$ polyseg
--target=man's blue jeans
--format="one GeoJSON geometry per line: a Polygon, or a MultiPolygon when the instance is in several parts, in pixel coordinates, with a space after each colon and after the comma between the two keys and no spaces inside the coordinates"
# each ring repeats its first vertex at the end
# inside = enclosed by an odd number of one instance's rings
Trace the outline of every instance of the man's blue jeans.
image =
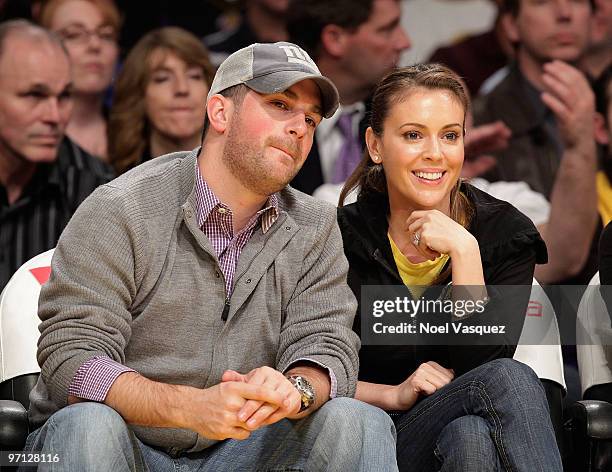
{"type": "Polygon", "coordinates": [[[461,376],[432,395],[423,399],[410,410],[396,419],[398,464],[401,471],[502,471],[549,472],[562,471],[562,465],[550,417],[545,393],[540,381],[530,367],[511,359],[498,359],[480,366],[461,376]]]}
{"type": "Polygon", "coordinates": [[[201,452],[174,458],[139,441],[116,411],[102,404],[90,402],[80,403],[63,408],[50,417],[44,425],[28,437],[26,451],[58,454],[60,463],[40,465],[39,470],[104,472],[141,471],[257,471],[396,471],[395,446],[395,430],[392,420],[384,411],[353,399],[337,398],[326,403],[321,409],[301,421],[284,420],[253,432],[247,441],[225,440],[201,452]]]}

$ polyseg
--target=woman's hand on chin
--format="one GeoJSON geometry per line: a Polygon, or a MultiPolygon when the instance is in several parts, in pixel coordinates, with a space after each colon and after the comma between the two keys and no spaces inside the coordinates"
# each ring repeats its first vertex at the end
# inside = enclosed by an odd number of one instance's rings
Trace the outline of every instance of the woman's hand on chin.
{"type": "Polygon", "coordinates": [[[405,223],[405,228],[410,234],[414,245],[425,258],[434,259],[441,254],[447,254],[452,258],[454,258],[475,252],[479,252],[478,244],[475,238],[462,226],[439,210],[419,210],[412,213],[405,223]]]}

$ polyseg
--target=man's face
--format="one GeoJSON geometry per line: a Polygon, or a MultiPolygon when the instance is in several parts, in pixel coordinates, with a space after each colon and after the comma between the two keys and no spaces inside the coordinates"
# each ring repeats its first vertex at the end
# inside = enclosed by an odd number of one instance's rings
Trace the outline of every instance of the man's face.
{"type": "Polygon", "coordinates": [[[59,46],[53,43],[14,33],[5,40],[4,52],[0,58],[0,158],[6,158],[34,163],[50,162],[56,159],[58,148],[71,113],[72,103],[69,92],[70,82],[70,67],[69,60],[59,46]]]}
{"type": "Polygon", "coordinates": [[[398,63],[401,52],[409,48],[411,44],[408,36],[401,26],[400,21],[401,14],[400,5],[397,0],[374,0],[372,4],[372,10],[367,21],[359,26],[356,31],[348,36],[345,53],[341,59],[342,65],[353,76],[362,80],[365,87],[370,88],[377,84],[381,78],[393,69],[398,63]]]}
{"type": "Polygon", "coordinates": [[[595,0],[596,9],[592,16],[591,25],[590,48],[607,48],[612,47],[612,0],[595,0]]]}
{"type": "Polygon", "coordinates": [[[268,196],[284,188],[295,176],[303,164],[311,148],[315,129],[322,119],[320,92],[318,86],[311,80],[303,80],[283,92],[272,94],[259,94],[250,90],[246,94],[242,103],[235,108],[230,123],[223,156],[224,163],[232,173],[246,188],[258,195],[268,196]]]}
{"type": "Polygon", "coordinates": [[[571,62],[578,60],[585,50],[587,46],[589,35],[589,26],[591,11],[589,0],[520,0],[519,13],[514,17],[508,14],[507,21],[507,33],[512,41],[519,43],[519,54],[526,54],[536,61],[541,63],[556,59],[571,62]]]}

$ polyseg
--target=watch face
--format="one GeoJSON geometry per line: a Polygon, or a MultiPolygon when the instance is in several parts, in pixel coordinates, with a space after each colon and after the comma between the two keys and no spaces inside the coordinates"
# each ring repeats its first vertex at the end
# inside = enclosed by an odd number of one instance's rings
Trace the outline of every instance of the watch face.
{"type": "Polygon", "coordinates": [[[296,389],[297,389],[301,396],[301,407],[299,411],[301,412],[305,410],[312,405],[315,401],[315,395],[314,390],[310,382],[304,378],[300,376],[290,376],[289,379],[296,389]]]}

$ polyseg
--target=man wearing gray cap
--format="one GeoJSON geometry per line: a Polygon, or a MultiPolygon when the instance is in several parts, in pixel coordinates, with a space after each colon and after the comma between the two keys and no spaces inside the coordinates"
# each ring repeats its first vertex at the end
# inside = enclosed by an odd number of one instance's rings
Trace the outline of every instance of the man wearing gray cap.
{"type": "Polygon", "coordinates": [[[30,420],[41,427],[29,435],[26,450],[55,455],[51,470],[381,470],[396,470],[394,428],[388,416],[381,410],[349,398],[355,395],[359,341],[351,329],[356,303],[346,283],[347,266],[333,208],[287,186],[308,155],[316,126],[339,106],[337,91],[302,49],[290,43],[254,44],[231,55],[219,68],[208,97],[205,130],[201,149],[162,156],[143,164],[94,192],[80,207],[62,235],[54,255],[50,280],[43,288],[39,304],[41,338],[37,350],[42,375],[31,395],[30,420]]]}

